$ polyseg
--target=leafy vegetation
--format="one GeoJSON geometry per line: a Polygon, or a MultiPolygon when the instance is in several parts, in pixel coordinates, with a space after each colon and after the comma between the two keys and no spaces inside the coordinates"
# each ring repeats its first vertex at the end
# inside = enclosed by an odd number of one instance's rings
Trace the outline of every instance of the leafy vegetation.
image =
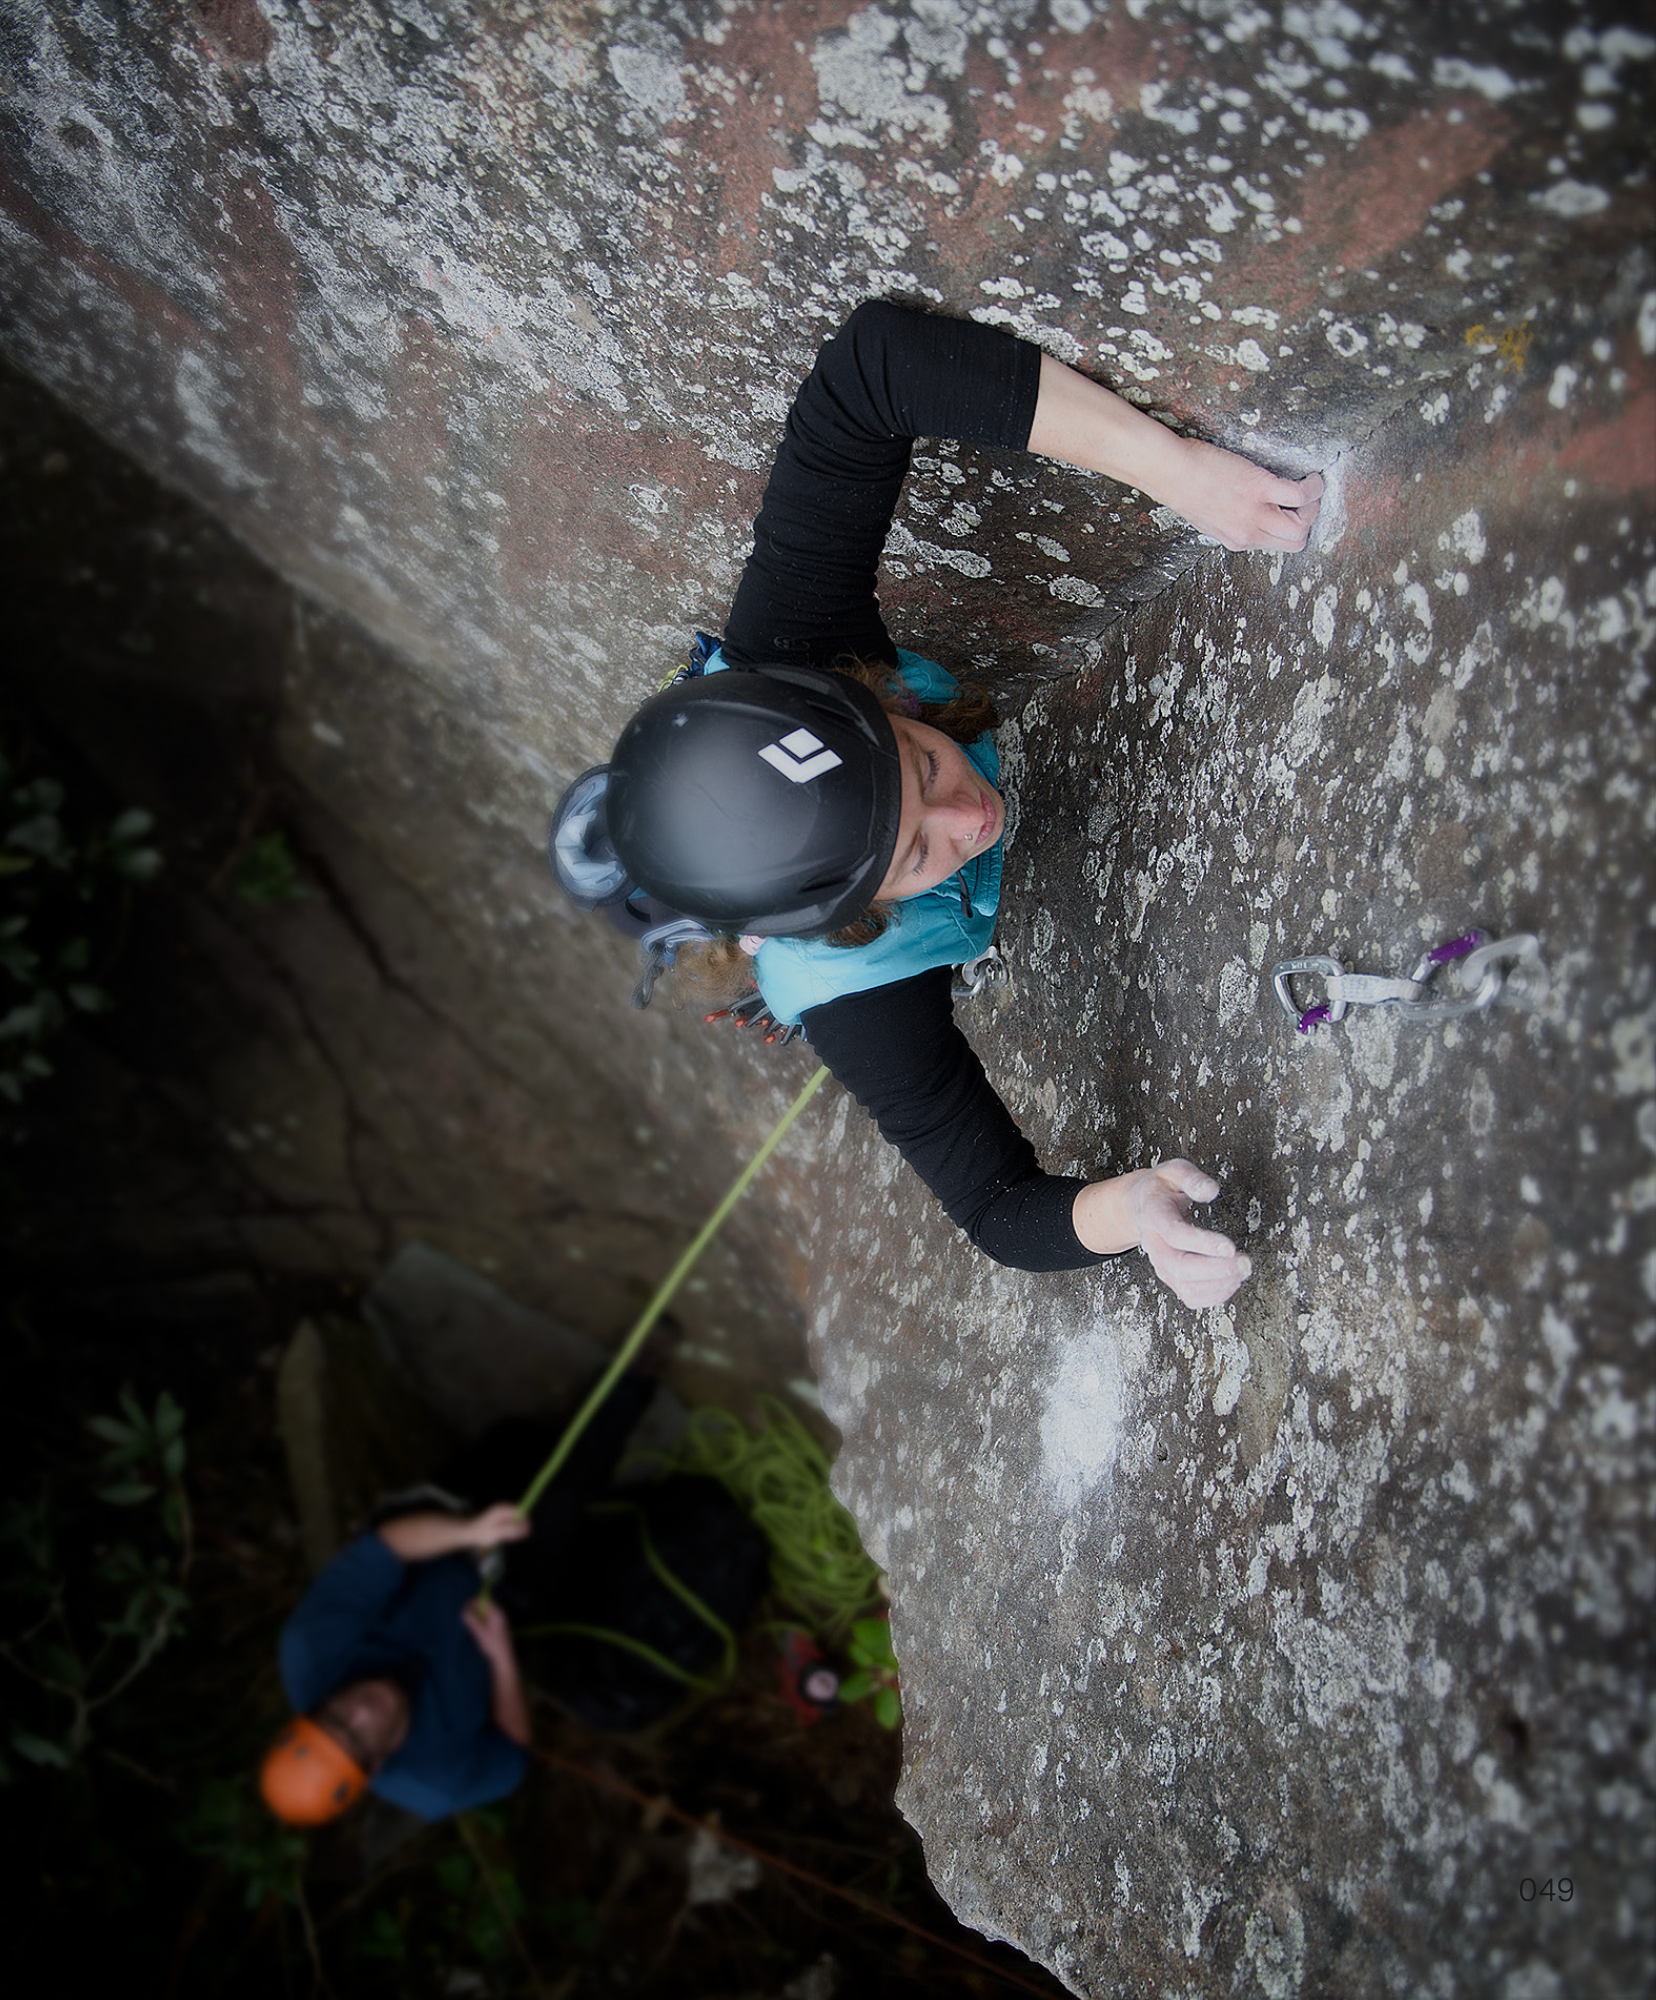
{"type": "Polygon", "coordinates": [[[110,1007],[109,995],[93,972],[94,939],[101,928],[124,932],[124,899],[131,886],[152,881],[163,869],[163,857],[152,841],[154,818],[142,808],[127,809],[109,823],[74,832],[64,786],[51,775],[30,775],[21,764],[0,755],[0,921],[0,1096],[18,1103],[28,1087],[53,1073],[45,1048],[75,1014],[98,1014],[110,1007]],[[122,903],[121,915],[113,926],[98,920],[112,899],[122,903]]]}
{"type": "Polygon", "coordinates": [[[178,1838],[190,1853],[214,1865],[233,1884],[245,1909],[258,1911],[272,1904],[299,1906],[308,1844],[303,1833],[276,1820],[264,1806],[246,1774],[234,1778],[212,1777],[205,1782],[177,1827],[178,1838]]]}
{"type": "Polygon", "coordinates": [[[448,1830],[451,1843],[432,1863],[418,1896],[407,1890],[376,1907],[357,1935],[357,1956],[409,1970],[422,1966],[445,1982],[464,1965],[499,1970],[515,1960],[519,1966],[529,1964],[523,1926],[532,1921],[575,1953],[587,1951],[596,1940],[595,1913],[586,1898],[542,1898],[531,1906],[512,1858],[507,1809],[496,1807],[473,1810],[448,1830]]]}
{"type": "Polygon", "coordinates": [[[884,1729],[896,1729],[901,1719],[898,1664],[892,1644],[889,1620],[883,1616],[860,1619],[853,1626],[847,1652],[854,1671],[841,1683],[840,1700],[853,1703],[872,1698],[875,1718],[884,1729]]]}
{"type": "MultiPolygon", "coordinates": [[[[96,1466],[96,1497],[108,1507],[143,1511],[129,1534],[98,1546],[88,1569],[72,1583],[72,1569],[63,1559],[63,1530],[49,1490],[28,1501],[9,1501],[0,1515],[0,1538],[14,1554],[6,1589],[28,1622],[0,1645],[0,1653],[27,1693],[6,1728],[10,1751],[30,1764],[67,1770],[85,1755],[92,1741],[94,1716],[125,1692],[179,1632],[188,1609],[187,1580],[192,1558],[192,1525],[183,1479],[186,1455],[182,1410],[166,1391],[147,1412],[128,1390],[121,1395],[120,1415],[93,1417],[87,1426],[105,1444],[96,1466]]],[[[0,1758],[0,1783],[14,1775],[10,1762],[0,1758]]]]}
{"type": "Polygon", "coordinates": [[[259,907],[275,907],[306,899],[311,893],[302,880],[299,864],[284,834],[278,830],[255,837],[248,842],[236,865],[233,878],[235,894],[244,902],[259,907]]]}

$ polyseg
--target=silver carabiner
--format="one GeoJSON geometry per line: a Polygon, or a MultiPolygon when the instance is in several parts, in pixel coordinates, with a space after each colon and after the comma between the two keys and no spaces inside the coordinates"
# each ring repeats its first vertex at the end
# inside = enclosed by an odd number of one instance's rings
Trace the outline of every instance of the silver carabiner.
{"type": "Polygon", "coordinates": [[[1508,939],[1486,940],[1453,965],[1459,997],[1418,1002],[1409,1012],[1431,1019],[1446,1019],[1488,1009],[1498,1000],[1534,1009],[1541,1006],[1550,990],[1550,973],[1540,954],[1539,939],[1533,934],[1516,934],[1508,939]]]}
{"type": "MultiPolygon", "coordinates": [[[[1316,973],[1327,979],[1345,976],[1345,968],[1339,960],[1327,955],[1312,955],[1279,962],[1272,970],[1273,990],[1285,1014],[1299,1027],[1304,1010],[1293,999],[1290,982],[1295,974],[1316,973]]],[[[1343,1019],[1349,1003],[1343,997],[1330,1002],[1328,1018],[1332,1023],[1343,1019]]]]}
{"type": "Polygon", "coordinates": [[[952,998],[975,998],[987,985],[1005,983],[1009,980],[1009,968],[995,945],[991,944],[973,959],[956,968],[956,976],[951,988],[952,998]]]}

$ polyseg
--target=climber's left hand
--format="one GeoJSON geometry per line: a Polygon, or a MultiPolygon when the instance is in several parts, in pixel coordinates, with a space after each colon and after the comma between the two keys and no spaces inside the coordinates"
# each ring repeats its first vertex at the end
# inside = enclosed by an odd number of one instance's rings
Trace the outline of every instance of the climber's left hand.
{"type": "Polygon", "coordinates": [[[1088,1185],[1077,1194],[1071,1215],[1076,1232],[1084,1246],[1105,1255],[1142,1248],[1158,1277],[1187,1305],[1196,1309],[1225,1303],[1252,1273],[1252,1260],[1220,1232],[1204,1229],[1191,1220],[1192,1203],[1212,1201],[1219,1192],[1219,1182],[1187,1159],[1173,1159],[1149,1168],[1088,1185]]]}

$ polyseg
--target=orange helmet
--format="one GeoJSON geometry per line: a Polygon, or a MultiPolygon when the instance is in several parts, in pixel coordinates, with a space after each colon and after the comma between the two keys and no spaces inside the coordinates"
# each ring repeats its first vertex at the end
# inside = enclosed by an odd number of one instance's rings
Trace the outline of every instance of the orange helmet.
{"type": "Polygon", "coordinates": [[[368,1774],[327,1731],[309,1717],[299,1716],[284,1727],[265,1755],[260,1774],[260,1789],[266,1804],[278,1818],[297,1826],[319,1826],[341,1815],[367,1787],[368,1774]]]}

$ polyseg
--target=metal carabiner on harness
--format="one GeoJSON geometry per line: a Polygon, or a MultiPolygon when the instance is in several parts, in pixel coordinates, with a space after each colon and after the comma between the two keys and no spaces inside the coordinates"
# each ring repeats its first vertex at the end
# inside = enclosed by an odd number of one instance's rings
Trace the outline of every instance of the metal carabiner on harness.
{"type": "Polygon", "coordinates": [[[957,968],[950,995],[956,1000],[974,998],[991,985],[1008,983],[1010,978],[1009,967],[996,946],[991,944],[980,954],[957,968]]]}
{"type": "Polygon", "coordinates": [[[1489,1008],[1500,997],[1534,1009],[1544,1001],[1551,982],[1535,936],[1521,933],[1504,940],[1490,940],[1483,931],[1471,930],[1423,954],[1408,979],[1350,972],[1333,956],[1315,955],[1281,961],[1272,970],[1272,987],[1280,1006],[1302,1035],[1314,1027],[1341,1021],[1352,1004],[1392,1008],[1401,1017],[1419,1021],[1450,1019],[1489,1008]],[[1322,976],[1326,984],[1326,1001],[1302,1010],[1292,995],[1291,980],[1305,974],[1322,976]],[[1458,995],[1439,995],[1429,985],[1440,965],[1454,964],[1458,995]]]}

